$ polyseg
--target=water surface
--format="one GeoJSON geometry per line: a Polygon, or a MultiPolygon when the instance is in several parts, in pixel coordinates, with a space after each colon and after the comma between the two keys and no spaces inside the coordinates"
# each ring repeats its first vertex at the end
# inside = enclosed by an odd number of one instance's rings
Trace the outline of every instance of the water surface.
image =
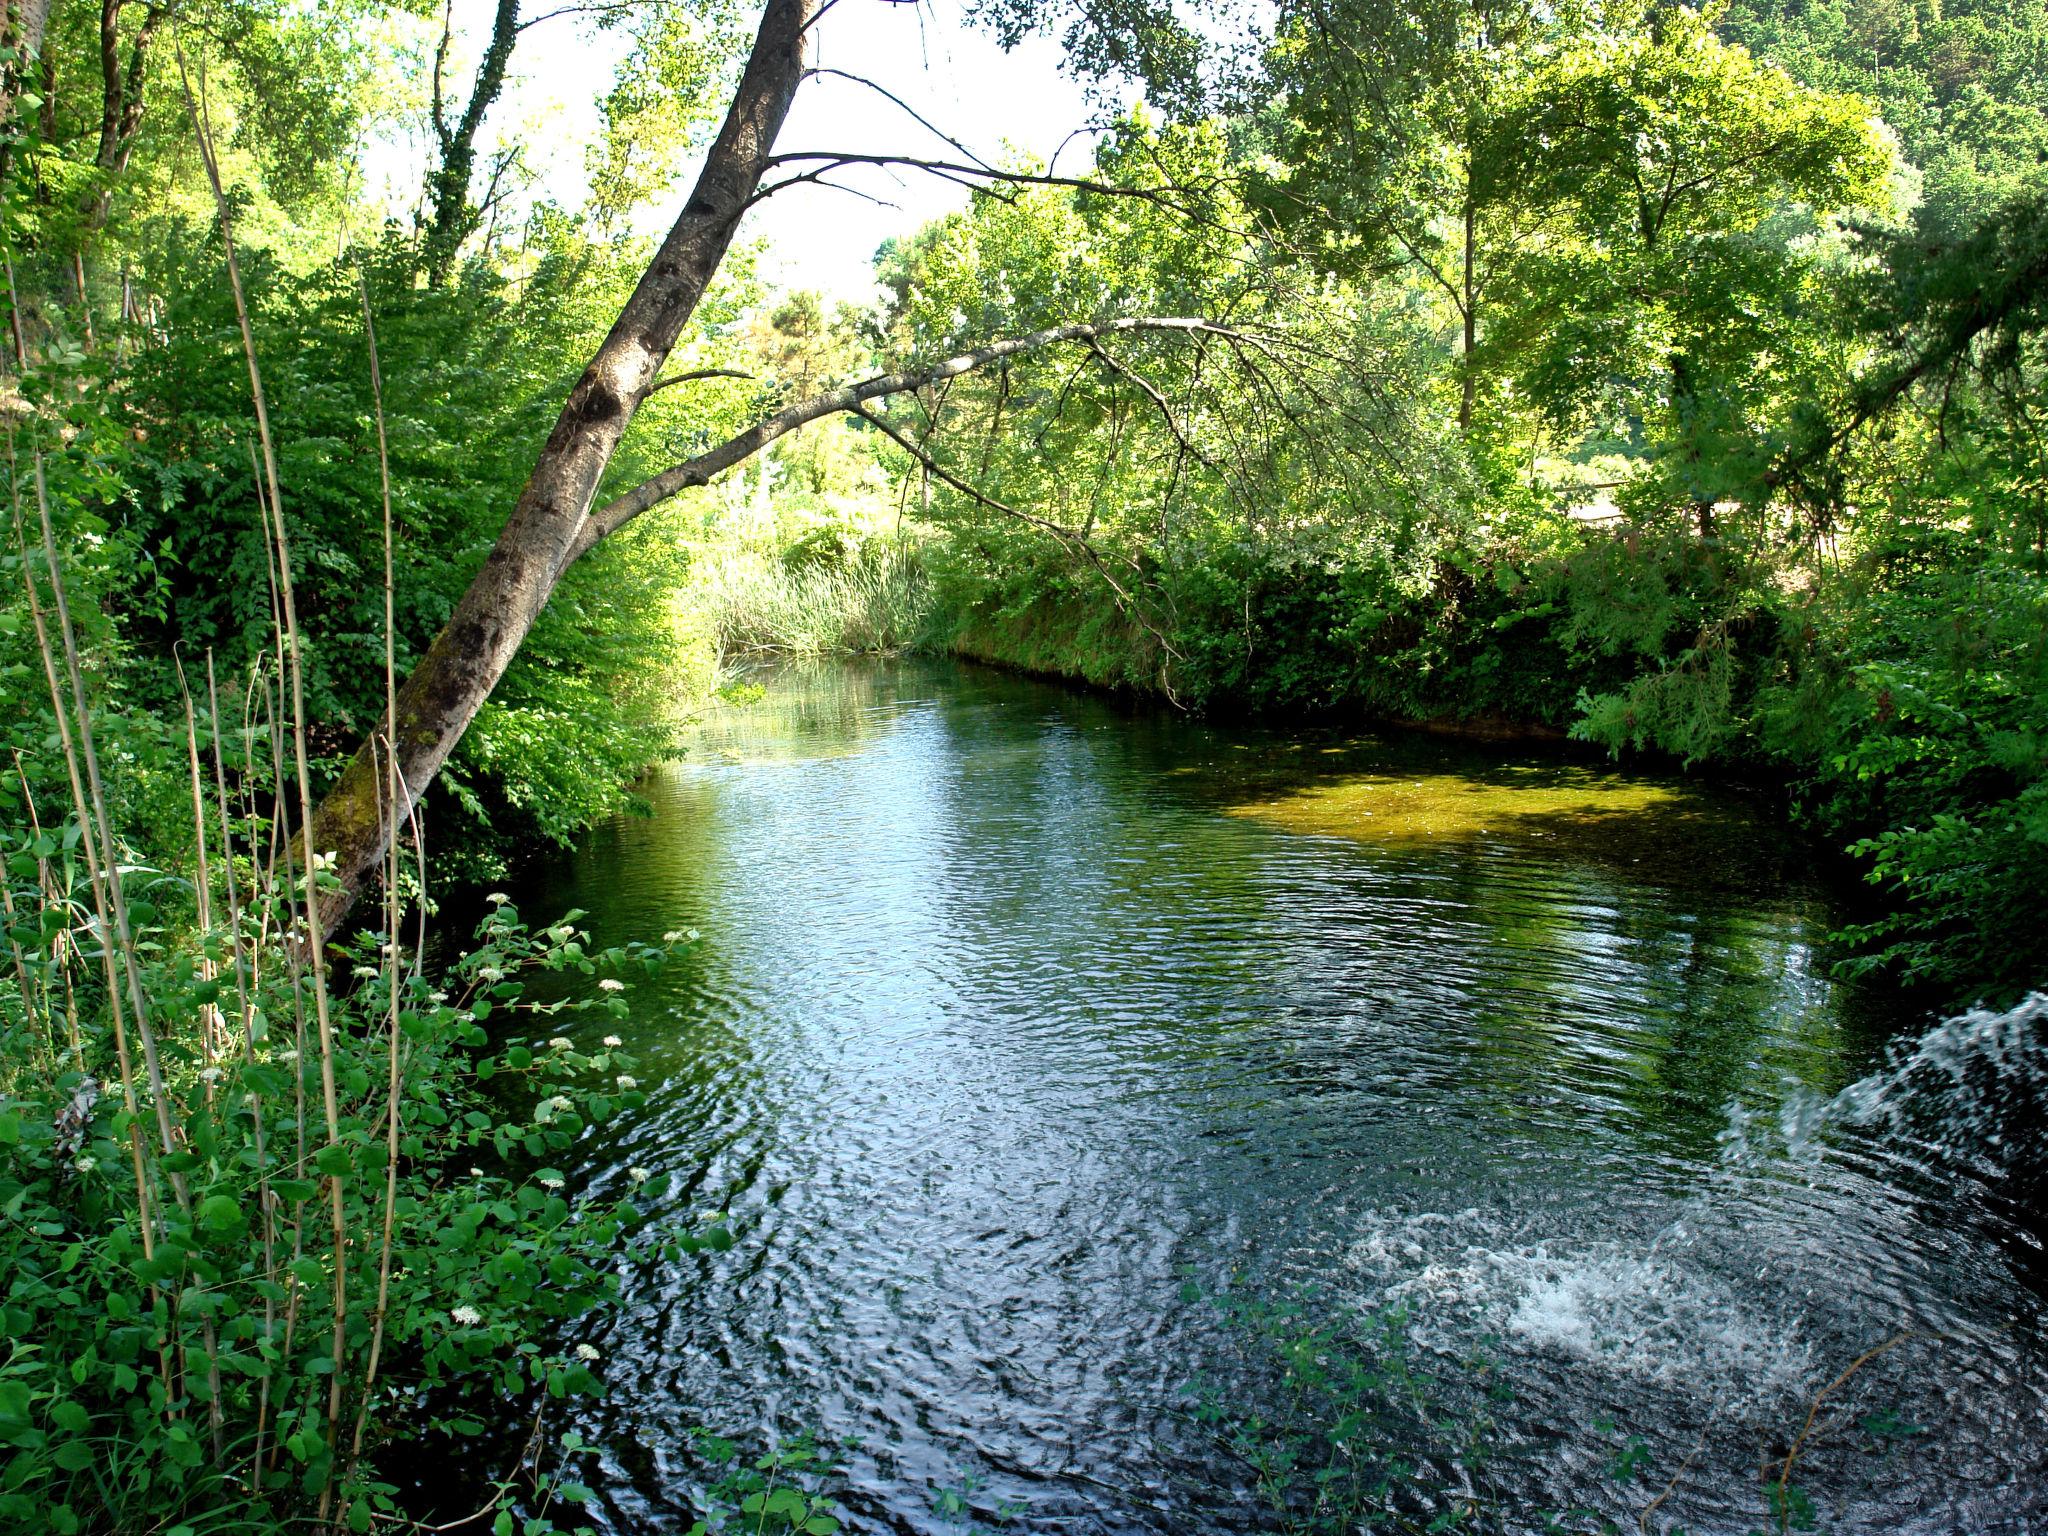
{"type": "Polygon", "coordinates": [[[1804,846],[1740,797],[1543,753],[1212,727],[976,670],[913,664],[768,674],[765,700],[712,713],[683,760],[647,783],[651,817],[619,819],[520,896],[533,918],[579,906],[602,944],[696,927],[703,941],[657,982],[636,984],[626,1033],[648,1104],[588,1139],[571,1174],[586,1191],[621,1193],[632,1165],[673,1176],[665,1213],[728,1212],[737,1247],[633,1280],[600,1334],[612,1393],[578,1426],[607,1449],[597,1517],[621,1533],[688,1529],[695,1425],[745,1438],[809,1430],[855,1439],[843,1503],[854,1530],[949,1532],[931,1490],[971,1481],[976,1506],[1019,1505],[1018,1530],[1071,1533],[1259,1529],[1248,1476],[1187,1413],[1197,1378],[1256,1395],[1210,1296],[1311,1294],[1335,1314],[1404,1304],[1418,1351],[1441,1363],[1484,1356],[1500,1450],[1485,1497],[1507,1524],[1582,1505],[1627,1528],[1668,1485],[1646,1528],[1741,1532],[1770,1525],[1761,1484],[1822,1387],[1865,1351],[1908,1333],[1824,1400],[1799,1465],[1829,1531],[2022,1532],[2048,1512],[2039,1301],[2015,1272],[2030,1250],[1990,1196],[1873,1131],[1812,1135],[1813,1107],[1877,1066],[1899,1010],[1828,980],[1824,937],[1842,918],[1804,846]],[[1648,1463],[1618,1483],[1612,1460],[1634,1435],[1648,1463]]]}

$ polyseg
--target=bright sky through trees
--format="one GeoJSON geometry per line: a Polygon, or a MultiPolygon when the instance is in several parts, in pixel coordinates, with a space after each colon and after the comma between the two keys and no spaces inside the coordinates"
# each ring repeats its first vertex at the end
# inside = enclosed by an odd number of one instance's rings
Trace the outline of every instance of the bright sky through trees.
{"type": "MultiPolygon", "coordinates": [[[[959,0],[922,0],[917,5],[847,0],[820,22],[819,65],[872,80],[986,158],[999,162],[1012,153],[1040,161],[1051,158],[1094,115],[1081,89],[1060,71],[1058,46],[1036,37],[1009,54],[965,21],[959,0]]],[[[963,188],[923,173],[869,168],[838,178],[862,194],[817,187],[798,188],[764,205],[745,232],[771,248],[765,275],[789,285],[863,301],[874,294],[872,259],[878,245],[966,202],[963,188]]],[[[580,206],[587,183],[583,153],[600,129],[597,106],[626,43],[623,31],[601,32],[581,17],[565,16],[532,27],[513,59],[513,81],[485,125],[485,145],[521,142],[533,182],[525,198],[580,206]]],[[[827,150],[958,159],[958,154],[875,91],[841,78],[815,79],[800,96],[780,142],[783,150],[827,150]]],[[[422,180],[428,144],[423,104],[408,134],[373,148],[371,178],[386,185],[388,202],[406,221],[422,180]]],[[[459,41],[452,76],[462,88],[488,31],[494,0],[455,0],[459,41]]],[[[661,202],[641,210],[638,221],[650,234],[665,230],[676,210],[661,202]]],[[[1062,164],[1085,166],[1090,147],[1078,138],[1064,150],[1062,164]]],[[[431,52],[439,27],[422,23],[412,45],[431,52]]],[[[694,166],[675,185],[686,187],[694,166]]]]}

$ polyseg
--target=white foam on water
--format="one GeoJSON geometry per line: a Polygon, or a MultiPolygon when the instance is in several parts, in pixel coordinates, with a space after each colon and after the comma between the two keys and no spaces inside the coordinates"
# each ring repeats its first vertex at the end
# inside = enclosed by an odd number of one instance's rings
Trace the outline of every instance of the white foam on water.
{"type": "Polygon", "coordinates": [[[1721,1402],[1776,1399],[1799,1394],[1811,1378],[1814,1364],[1795,1322],[1773,1320],[1739,1301],[1728,1284],[1668,1259],[1636,1256],[1616,1249],[1593,1248],[1559,1254],[1513,1255],[1505,1267],[1519,1273],[1521,1292],[1506,1320],[1506,1334],[1610,1374],[1663,1388],[1676,1388],[1721,1402]]]}
{"type": "Polygon", "coordinates": [[[1682,1227],[1638,1246],[1608,1240],[1558,1239],[1517,1240],[1496,1220],[1468,1210],[1460,1213],[1375,1213],[1343,1259],[1355,1303],[1368,1309],[1407,1305],[1415,1339],[1426,1347],[1457,1351],[1490,1334],[1506,1350],[1551,1359],[1573,1374],[1589,1373],[1617,1385],[1666,1392],[1727,1407],[1777,1404],[1811,1390],[1816,1366],[1792,1306],[1784,1316],[1739,1295],[1731,1283],[1688,1259],[1682,1227]]]}
{"type": "Polygon", "coordinates": [[[1756,1155],[1816,1157],[1823,1149],[1822,1133],[1832,1127],[1877,1128],[1920,1150],[1939,1150],[1990,1167],[2040,1154],[2041,1147],[2011,1144],[2039,1134],[2039,1114],[2048,1101],[2048,994],[2034,993],[2006,1013],[1973,1010],[1941,1022],[1910,1043],[1893,1048],[1886,1065],[1826,1099],[1806,1090],[1790,1089],[1779,1109],[1777,1144],[1760,1148],[1753,1145],[1753,1121],[1740,1106],[1730,1106],[1730,1124],[1721,1139],[1728,1155],[1740,1159],[1756,1155]]]}

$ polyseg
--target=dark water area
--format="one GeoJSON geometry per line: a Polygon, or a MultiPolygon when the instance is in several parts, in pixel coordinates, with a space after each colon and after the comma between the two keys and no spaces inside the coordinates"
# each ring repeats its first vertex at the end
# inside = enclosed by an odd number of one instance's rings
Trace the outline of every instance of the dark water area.
{"type": "MultiPolygon", "coordinates": [[[[652,816],[619,819],[514,893],[533,920],[578,907],[601,945],[696,928],[702,940],[660,978],[633,984],[630,1017],[579,1026],[625,1035],[647,1104],[590,1134],[565,1172],[586,1195],[624,1194],[633,1168],[669,1178],[661,1214],[723,1213],[736,1246],[628,1279],[624,1304],[590,1331],[611,1390],[572,1424],[600,1446],[593,1518],[621,1534],[689,1529],[698,1425],[755,1445],[806,1430],[852,1442],[840,1505],[853,1531],[960,1532],[933,1490],[968,1486],[975,1510],[1015,1509],[1014,1530],[1078,1535],[1268,1529],[1248,1466],[1192,1408],[1196,1382],[1238,1423],[1286,1392],[1213,1297],[1302,1297],[1310,1321],[1393,1315],[1444,1395],[1425,1421],[1489,1426],[1485,1469],[1441,1471],[1499,1529],[1542,1530],[1544,1511],[1582,1509],[1562,1530],[1777,1531],[1764,1485],[1805,1427],[1796,1474],[1822,1531],[2048,1531],[2048,1381],[2036,1239],[1961,1124],[1900,1118],[1885,1055],[1930,1025],[1884,991],[1830,981],[1825,938],[1844,913],[1810,849],[1744,798],[1545,751],[1217,728],[975,669],[907,664],[764,673],[765,699],[711,712],[682,760],[644,786],[652,816]]],[[[1953,1087],[1995,1046],[1994,1089],[2035,1036],[1957,1033],[1927,1069],[1953,1087]]]]}

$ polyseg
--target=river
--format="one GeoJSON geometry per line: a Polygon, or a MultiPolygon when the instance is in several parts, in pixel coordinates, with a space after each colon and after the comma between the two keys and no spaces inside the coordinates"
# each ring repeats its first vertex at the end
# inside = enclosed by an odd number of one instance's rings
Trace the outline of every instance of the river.
{"type": "Polygon", "coordinates": [[[574,1426],[600,1446],[593,1517],[621,1534],[688,1530],[703,1426],[752,1446],[808,1430],[846,1448],[835,1499],[849,1529],[872,1531],[1189,1532],[1314,1525],[1308,1478],[1275,1471],[1273,1446],[1389,1481],[1387,1530],[1467,1509],[1461,1529],[1560,1530],[1821,1531],[2014,1533],[2048,1529],[2048,1393],[2036,1238],[2013,1212],[2001,1159],[1956,1155],[1955,1129],[1866,1110],[1898,1088],[1869,1074],[1927,1025],[1882,991],[1831,981],[1823,939],[1845,916],[1807,847],[1743,797],[1528,749],[1213,726],[971,668],[912,662],[763,673],[764,698],[715,709],[643,791],[653,814],[608,824],[516,892],[533,919],[580,907],[601,944],[699,929],[690,953],[587,1031],[624,1033],[648,1102],[589,1136],[567,1173],[586,1195],[623,1194],[631,1167],[667,1178],[663,1217],[722,1212],[736,1245],[628,1279],[624,1304],[590,1332],[611,1388],[574,1426]],[[1795,1507],[1773,1514],[1768,1487],[1795,1449],[1795,1507]],[[1347,1407],[1362,1429],[1324,1434],[1347,1407]]]}

